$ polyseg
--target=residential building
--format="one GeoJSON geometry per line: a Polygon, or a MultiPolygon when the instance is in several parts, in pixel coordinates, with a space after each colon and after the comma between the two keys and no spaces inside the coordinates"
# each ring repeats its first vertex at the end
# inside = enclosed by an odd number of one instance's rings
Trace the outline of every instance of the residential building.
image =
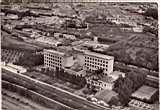
{"type": "Polygon", "coordinates": [[[125,77],[125,73],[117,71],[115,71],[113,72],[106,76],[107,75],[103,75],[100,77],[93,75],[86,78],[87,84],[91,85],[89,86],[94,86],[96,90],[101,90],[105,89],[109,90],[113,90],[114,86],[114,82],[118,79],[120,75],[123,77],[125,77]]]}
{"type": "Polygon", "coordinates": [[[129,106],[131,107],[131,110],[154,110],[154,107],[151,105],[137,100],[133,99],[129,102],[129,106]]]}
{"type": "Polygon", "coordinates": [[[51,49],[44,49],[44,66],[49,68],[54,69],[59,68],[59,69],[67,67],[71,67],[74,63],[73,57],[72,55],[68,53],[63,51],[63,52],[58,51],[51,49]]]}
{"type": "Polygon", "coordinates": [[[84,54],[85,58],[85,62],[84,69],[92,71],[99,70],[97,69],[102,69],[104,70],[104,74],[109,74],[113,72],[113,69],[114,57],[110,56],[97,53],[88,51],[85,51],[84,54]]]}
{"type": "Polygon", "coordinates": [[[91,86],[95,88],[95,90],[99,91],[100,90],[107,89],[108,90],[112,90],[114,86],[114,83],[112,81],[104,80],[95,80],[90,77],[91,78],[86,78],[87,85],[88,84],[91,88],[91,86]]]}

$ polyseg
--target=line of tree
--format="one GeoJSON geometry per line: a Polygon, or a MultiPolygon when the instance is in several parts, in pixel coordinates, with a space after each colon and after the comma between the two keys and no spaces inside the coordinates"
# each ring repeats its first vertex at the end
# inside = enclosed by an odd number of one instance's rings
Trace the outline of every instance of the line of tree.
{"type": "Polygon", "coordinates": [[[153,17],[153,18],[158,20],[158,9],[152,8],[148,8],[144,14],[146,16],[153,17]]]}
{"type": "Polygon", "coordinates": [[[66,72],[62,69],[58,70],[60,69],[56,68],[55,75],[56,77],[65,81],[67,81],[77,85],[80,87],[84,87],[86,84],[86,79],[85,78],[81,76],[77,76],[73,74],[70,74],[66,72]]]}
{"type": "Polygon", "coordinates": [[[42,65],[44,61],[44,59],[43,55],[39,54],[27,53],[29,54],[24,54],[24,56],[22,56],[17,60],[19,61],[15,62],[15,64],[28,67],[31,68],[34,66],[42,65]]]}
{"type": "Polygon", "coordinates": [[[134,71],[127,73],[124,79],[121,75],[115,82],[114,88],[113,90],[119,94],[120,101],[122,105],[124,105],[128,104],[129,101],[132,93],[144,84],[146,76],[148,76],[144,73],[139,74],[135,71],[134,71]]]}

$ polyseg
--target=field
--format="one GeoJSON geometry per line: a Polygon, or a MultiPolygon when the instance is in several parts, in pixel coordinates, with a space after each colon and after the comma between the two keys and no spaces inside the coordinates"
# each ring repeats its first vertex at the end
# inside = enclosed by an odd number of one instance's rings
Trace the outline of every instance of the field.
{"type": "Polygon", "coordinates": [[[19,39],[12,37],[14,36],[10,36],[12,35],[5,32],[2,33],[1,44],[2,48],[11,49],[24,50],[29,51],[33,51],[38,50],[43,48],[27,43],[23,41],[17,40],[19,39]]]}
{"type": "Polygon", "coordinates": [[[154,37],[155,36],[147,35],[140,34],[138,35],[132,36],[127,39],[120,41],[110,46],[106,51],[106,53],[114,56],[115,58],[115,60],[126,63],[126,64],[130,64],[135,65],[141,67],[148,68],[146,69],[158,71],[158,38],[154,37]]]}

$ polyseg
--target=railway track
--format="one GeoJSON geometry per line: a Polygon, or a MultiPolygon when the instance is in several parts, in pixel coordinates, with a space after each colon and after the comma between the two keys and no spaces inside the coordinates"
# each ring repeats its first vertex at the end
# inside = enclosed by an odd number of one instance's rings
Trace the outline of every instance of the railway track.
{"type": "MultiPolygon", "coordinates": [[[[27,88],[20,86],[16,84],[11,83],[7,81],[2,80],[2,88],[9,91],[15,92],[21,95],[23,94],[24,96],[22,97],[26,97],[28,99],[30,99],[36,102],[38,102],[38,101],[42,103],[43,102],[45,102],[42,100],[48,100],[51,102],[47,102],[52,104],[55,105],[55,104],[59,106],[60,107],[62,107],[66,110],[74,110],[74,109],[65,105],[54,100],[44,96],[35,92],[31,90],[28,90],[27,88]],[[34,95],[34,98],[37,98],[35,99],[33,99],[33,98],[34,95]],[[38,98],[41,97],[43,98],[38,98]],[[26,95],[27,93],[27,96],[26,95]]],[[[35,108],[35,107],[28,103],[21,100],[21,102],[19,98],[13,96],[9,96],[7,93],[3,92],[2,91],[3,96],[7,96],[15,100],[16,100],[16,102],[10,101],[9,102],[17,106],[21,104],[18,104],[21,103],[24,105],[27,105],[34,109],[35,110],[40,110],[35,108]],[[19,103],[17,103],[18,101],[19,103]]],[[[48,107],[49,106],[46,105],[43,106],[47,106],[47,109],[48,107]]],[[[51,108],[53,107],[49,107],[50,108],[55,109],[53,108],[55,107],[51,108]]]]}
{"type": "Polygon", "coordinates": [[[24,75],[20,74],[12,73],[8,72],[6,73],[2,72],[2,78],[3,80],[7,80],[12,83],[14,83],[27,88],[31,90],[33,90],[38,93],[54,100],[61,103],[74,109],[83,110],[110,110],[110,108],[106,108],[102,106],[94,104],[93,103],[88,101],[84,98],[78,96],[67,91],[61,89],[54,86],[52,86],[43,82],[36,80],[24,75]]]}
{"type": "Polygon", "coordinates": [[[5,90],[2,90],[2,100],[3,98],[2,103],[2,108],[3,110],[11,108],[14,109],[12,108],[18,109],[29,110],[27,109],[34,110],[40,110],[38,109],[32,105],[28,103],[21,100],[20,98],[11,96],[11,94],[9,94],[5,91],[7,90],[3,91],[5,90]]]}

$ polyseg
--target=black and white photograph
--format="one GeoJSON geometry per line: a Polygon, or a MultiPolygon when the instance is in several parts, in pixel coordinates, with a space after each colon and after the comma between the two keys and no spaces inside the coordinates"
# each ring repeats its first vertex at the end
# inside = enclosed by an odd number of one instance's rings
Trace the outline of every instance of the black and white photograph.
{"type": "Polygon", "coordinates": [[[7,0],[1,0],[1,10],[0,14],[1,22],[1,104],[1,110],[159,110],[160,101],[159,100],[159,57],[158,22],[158,14],[159,7],[158,0],[148,2],[148,0],[142,2],[132,1],[122,2],[109,0],[79,0],[7,0]]]}

